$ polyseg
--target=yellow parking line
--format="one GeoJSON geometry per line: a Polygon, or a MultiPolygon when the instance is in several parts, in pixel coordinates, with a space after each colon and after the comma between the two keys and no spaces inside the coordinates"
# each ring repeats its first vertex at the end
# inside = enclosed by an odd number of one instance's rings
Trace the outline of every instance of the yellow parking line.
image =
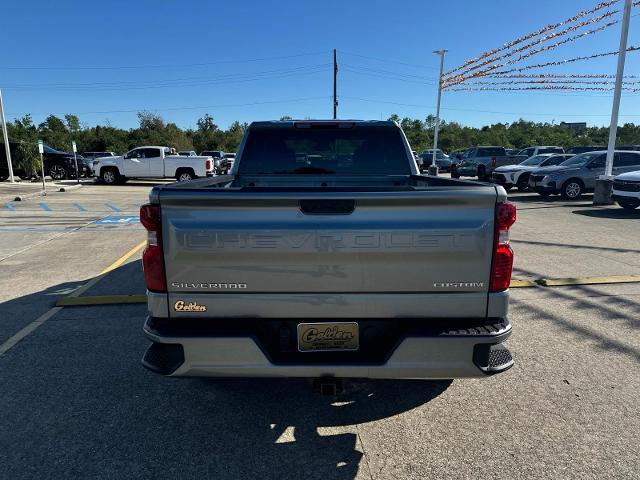
{"type": "Polygon", "coordinates": [[[146,295],[142,294],[136,295],[118,295],[96,296],[75,297],[77,298],[66,297],[59,299],[56,303],[56,307],[81,306],[100,305],[123,304],[128,304],[147,303],[146,295]]]}
{"type": "Polygon", "coordinates": [[[146,240],[133,248],[101,272],[100,271],[100,275],[107,273],[119,267],[131,257],[142,249],[146,244],[146,240]]]}
{"type": "Polygon", "coordinates": [[[534,287],[538,285],[534,282],[535,281],[513,279],[510,283],[510,288],[525,288],[534,287]]]}
{"type": "Polygon", "coordinates": [[[579,285],[602,284],[634,283],[640,282],[640,275],[610,275],[612,276],[590,277],[562,278],[551,279],[543,278],[537,281],[539,284],[545,286],[564,286],[579,285]]]}

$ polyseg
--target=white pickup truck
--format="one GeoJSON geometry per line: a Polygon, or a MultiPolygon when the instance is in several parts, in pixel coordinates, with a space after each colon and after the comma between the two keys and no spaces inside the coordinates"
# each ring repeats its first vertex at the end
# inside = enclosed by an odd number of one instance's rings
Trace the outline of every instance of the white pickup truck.
{"type": "Polygon", "coordinates": [[[92,167],[94,174],[104,182],[108,184],[121,183],[130,178],[174,178],[179,181],[187,181],[198,177],[213,176],[214,167],[212,158],[207,156],[189,156],[171,155],[171,148],[163,146],[142,146],[128,152],[123,156],[105,157],[94,159],[92,167]]]}

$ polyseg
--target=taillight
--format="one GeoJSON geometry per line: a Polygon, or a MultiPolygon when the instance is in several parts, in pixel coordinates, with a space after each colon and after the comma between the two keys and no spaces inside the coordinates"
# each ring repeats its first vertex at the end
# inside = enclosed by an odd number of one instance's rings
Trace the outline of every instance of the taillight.
{"type": "Polygon", "coordinates": [[[497,165],[497,161],[496,157],[492,157],[492,166],[494,169],[497,165]]]}
{"type": "Polygon", "coordinates": [[[507,202],[503,202],[496,205],[493,258],[492,258],[490,282],[490,292],[498,292],[503,291],[509,288],[511,278],[513,263],[513,252],[509,244],[509,228],[516,222],[516,208],[514,204],[507,202]]]}
{"type": "Polygon", "coordinates": [[[143,253],[143,267],[145,282],[149,291],[166,292],[166,282],[162,249],[160,205],[145,204],[140,207],[140,221],[147,231],[147,245],[143,253]]]}
{"type": "Polygon", "coordinates": [[[211,159],[206,159],[205,166],[205,170],[208,171],[212,170],[212,164],[211,159]]]}

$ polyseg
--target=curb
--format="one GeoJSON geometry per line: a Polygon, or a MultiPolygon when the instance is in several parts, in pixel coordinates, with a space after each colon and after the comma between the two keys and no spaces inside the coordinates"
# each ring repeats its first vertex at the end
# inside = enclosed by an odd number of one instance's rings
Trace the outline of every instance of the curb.
{"type": "Polygon", "coordinates": [[[22,194],[18,192],[8,192],[0,194],[1,196],[5,196],[13,199],[7,201],[20,201],[41,196],[46,196],[47,193],[52,192],[64,192],[71,191],[79,189],[84,185],[80,184],[66,185],[57,184],[53,184],[51,185],[47,185],[47,191],[41,190],[34,192],[22,194]]]}

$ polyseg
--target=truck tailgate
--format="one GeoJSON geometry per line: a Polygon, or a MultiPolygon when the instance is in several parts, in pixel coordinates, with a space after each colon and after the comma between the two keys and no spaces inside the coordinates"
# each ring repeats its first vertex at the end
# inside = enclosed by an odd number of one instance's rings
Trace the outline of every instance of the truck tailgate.
{"type": "MultiPolygon", "coordinates": [[[[321,317],[326,316],[361,317],[416,316],[465,317],[485,315],[492,253],[496,190],[484,187],[371,192],[326,191],[309,193],[293,192],[260,192],[193,190],[165,190],[161,192],[162,233],[170,307],[177,301],[194,302],[207,307],[207,316],[321,317]]],[[[170,309],[170,316],[197,316],[198,312],[170,309]]]]}

